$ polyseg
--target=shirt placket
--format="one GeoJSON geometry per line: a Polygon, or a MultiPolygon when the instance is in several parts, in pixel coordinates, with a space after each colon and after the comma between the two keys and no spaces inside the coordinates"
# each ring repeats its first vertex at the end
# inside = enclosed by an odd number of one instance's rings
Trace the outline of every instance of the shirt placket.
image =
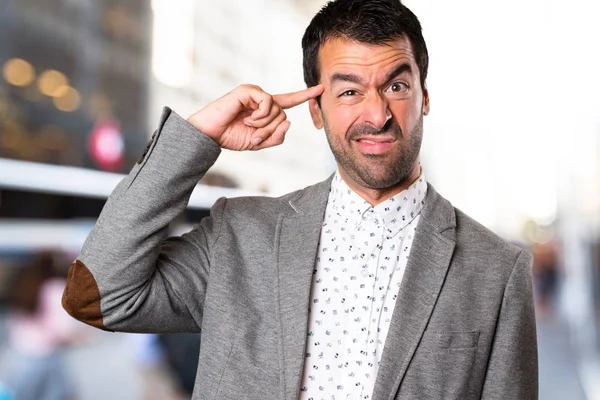
{"type": "Polygon", "coordinates": [[[372,376],[373,360],[370,343],[373,339],[376,343],[377,328],[375,323],[375,330],[371,322],[373,313],[374,299],[378,274],[378,265],[381,252],[383,236],[383,224],[380,217],[372,209],[364,213],[357,228],[356,241],[360,261],[358,265],[360,270],[355,294],[358,293],[357,306],[359,312],[357,316],[361,317],[361,324],[356,335],[358,339],[358,348],[359,354],[354,356],[355,362],[352,380],[352,394],[354,399],[365,399],[365,383],[375,378],[372,376]],[[360,381],[361,385],[357,387],[355,381],[360,381]]]}
{"type": "Polygon", "coordinates": [[[307,349],[313,356],[307,356],[308,367],[305,372],[304,384],[308,389],[302,398],[327,399],[370,399],[391,317],[400,280],[406,263],[405,256],[412,240],[404,239],[398,235],[402,224],[410,224],[410,220],[419,210],[410,191],[373,207],[353,193],[338,179],[334,184],[338,185],[332,193],[321,238],[323,250],[317,265],[313,285],[313,303],[311,309],[311,335],[307,349]],[[359,258],[364,253],[366,258],[359,258]]]}
{"type": "Polygon", "coordinates": [[[368,238],[363,217],[359,217],[359,221],[356,225],[352,239],[352,246],[353,250],[352,265],[349,269],[349,280],[344,296],[347,302],[349,311],[347,327],[349,331],[349,335],[345,335],[346,342],[344,343],[345,359],[346,357],[345,370],[343,376],[343,385],[345,389],[346,399],[360,399],[361,387],[356,387],[356,382],[360,375],[360,367],[356,364],[360,359],[360,344],[363,343],[366,332],[364,332],[360,329],[361,325],[364,321],[363,309],[364,303],[360,295],[362,290],[360,285],[364,285],[363,265],[366,261],[368,256],[368,250],[364,244],[365,240],[368,238]]]}

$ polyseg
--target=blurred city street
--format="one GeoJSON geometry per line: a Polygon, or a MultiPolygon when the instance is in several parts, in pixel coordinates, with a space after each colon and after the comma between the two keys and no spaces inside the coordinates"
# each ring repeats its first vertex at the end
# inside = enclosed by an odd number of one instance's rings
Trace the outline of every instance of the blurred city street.
{"type": "Polygon", "coordinates": [[[143,399],[142,383],[130,344],[124,334],[100,333],[92,345],[72,348],[69,352],[67,358],[69,366],[69,370],[73,376],[81,399],[97,400],[106,399],[139,400],[143,399]]]}
{"type": "Polygon", "coordinates": [[[540,400],[560,400],[564,399],[575,400],[586,400],[587,398],[583,390],[576,356],[573,350],[571,341],[569,337],[568,327],[558,319],[546,320],[538,321],[539,370],[540,378],[540,400]]]}

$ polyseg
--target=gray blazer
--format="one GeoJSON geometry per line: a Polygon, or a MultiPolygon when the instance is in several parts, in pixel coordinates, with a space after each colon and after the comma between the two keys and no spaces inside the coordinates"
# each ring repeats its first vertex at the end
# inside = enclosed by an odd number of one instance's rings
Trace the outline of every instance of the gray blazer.
{"type": "MultiPolygon", "coordinates": [[[[113,192],[78,258],[71,267],[62,305],[73,317],[104,330],[130,332],[202,332],[194,399],[297,399],[302,376],[312,272],[330,185],[329,180],[279,198],[253,197],[217,200],[208,217],[187,235],[166,239],[169,223],[184,210],[193,188],[219,156],[220,147],[167,108],[145,155],[113,192]]],[[[537,355],[530,254],[505,242],[458,210],[429,186],[426,200],[393,315],[374,390],[373,399],[537,399],[537,355]]]]}

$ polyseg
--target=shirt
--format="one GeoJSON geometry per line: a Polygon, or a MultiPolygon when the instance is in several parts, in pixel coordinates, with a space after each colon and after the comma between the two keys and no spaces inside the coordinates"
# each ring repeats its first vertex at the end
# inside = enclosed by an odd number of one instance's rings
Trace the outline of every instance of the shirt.
{"type": "Polygon", "coordinates": [[[313,273],[304,369],[299,399],[306,400],[371,399],[381,357],[403,275],[405,270],[427,190],[423,174],[408,189],[373,207],[349,187],[337,171],[333,179],[320,237],[315,267],[313,273]]]}

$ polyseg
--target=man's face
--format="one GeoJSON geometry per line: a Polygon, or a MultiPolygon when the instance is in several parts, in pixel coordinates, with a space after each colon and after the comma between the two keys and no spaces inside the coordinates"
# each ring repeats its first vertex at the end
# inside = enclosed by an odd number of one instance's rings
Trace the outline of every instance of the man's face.
{"type": "Polygon", "coordinates": [[[328,41],[321,47],[319,54],[321,81],[324,87],[320,108],[314,100],[310,104],[312,118],[317,128],[324,127],[332,151],[340,168],[340,172],[349,185],[355,189],[370,189],[383,190],[396,188],[419,176],[420,169],[418,157],[422,139],[423,115],[428,114],[429,102],[427,92],[421,88],[419,72],[410,41],[402,37],[382,45],[369,45],[336,38],[328,41]]]}

